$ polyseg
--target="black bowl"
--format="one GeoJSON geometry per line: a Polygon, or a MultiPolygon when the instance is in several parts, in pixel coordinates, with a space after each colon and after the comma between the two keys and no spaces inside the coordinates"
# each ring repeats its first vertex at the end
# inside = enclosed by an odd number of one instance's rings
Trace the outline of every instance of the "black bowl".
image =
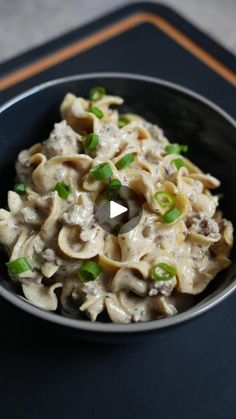
{"type": "MultiPolygon", "coordinates": [[[[0,160],[0,173],[1,207],[6,205],[6,195],[14,181],[14,163],[19,151],[35,143],[46,139],[55,122],[60,120],[59,106],[65,94],[69,92],[86,97],[90,88],[95,85],[103,85],[110,93],[122,96],[126,100],[121,112],[128,111],[140,114],[148,120],[158,123],[165,131],[166,135],[173,141],[191,145],[189,157],[205,171],[210,172],[222,181],[221,192],[225,193],[221,205],[224,215],[236,225],[236,196],[234,190],[236,175],[236,124],[225,112],[211,102],[197,94],[172,83],[138,75],[98,73],[81,76],[74,76],[45,83],[24,93],[5,104],[0,109],[1,126],[0,143],[1,147],[0,160]]],[[[68,318],[58,314],[47,312],[35,307],[24,299],[18,290],[8,278],[4,262],[7,258],[1,253],[2,262],[0,270],[0,295],[22,309],[78,337],[89,340],[101,340],[111,342],[131,339],[162,330],[181,323],[194,317],[208,310],[229,295],[236,287],[236,278],[235,250],[233,250],[232,257],[234,261],[230,268],[219,274],[203,293],[196,298],[195,305],[186,311],[173,317],[136,324],[121,325],[68,318]]]]}

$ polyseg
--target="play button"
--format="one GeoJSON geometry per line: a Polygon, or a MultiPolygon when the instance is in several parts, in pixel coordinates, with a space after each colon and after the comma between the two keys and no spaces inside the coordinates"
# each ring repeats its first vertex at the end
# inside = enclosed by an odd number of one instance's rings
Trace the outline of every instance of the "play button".
{"type": "Polygon", "coordinates": [[[135,191],[130,188],[122,185],[118,190],[109,190],[109,188],[105,188],[98,196],[94,205],[94,215],[96,220],[100,227],[108,233],[115,235],[127,233],[137,226],[142,216],[142,209],[144,201],[143,196],[138,195],[135,191]]]}
{"type": "Polygon", "coordinates": [[[128,211],[128,208],[114,201],[110,201],[110,217],[111,219],[116,217],[128,211]]]}

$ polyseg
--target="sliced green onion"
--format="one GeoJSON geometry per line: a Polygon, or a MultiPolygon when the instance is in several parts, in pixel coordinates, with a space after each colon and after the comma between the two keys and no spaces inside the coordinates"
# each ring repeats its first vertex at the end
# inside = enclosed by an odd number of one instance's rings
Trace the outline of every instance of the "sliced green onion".
{"type": "Polygon", "coordinates": [[[28,185],[21,183],[19,183],[15,185],[14,190],[16,192],[20,195],[22,195],[26,194],[27,186],[28,185]]]}
{"type": "Polygon", "coordinates": [[[97,86],[95,87],[90,90],[89,97],[91,101],[96,101],[101,99],[106,93],[106,91],[104,87],[100,86],[97,86]]]}
{"type": "Polygon", "coordinates": [[[174,199],[172,195],[167,192],[161,191],[154,193],[154,198],[161,206],[163,208],[171,207],[173,205],[174,201],[174,199]]]}
{"type": "Polygon", "coordinates": [[[101,109],[100,109],[97,107],[93,107],[91,108],[90,108],[89,112],[93,113],[98,119],[102,119],[104,115],[104,114],[101,109]]]}
{"type": "Polygon", "coordinates": [[[185,165],[183,161],[184,160],[180,158],[178,159],[172,160],[171,164],[178,170],[182,167],[185,167],[185,165]]]}
{"type": "Polygon", "coordinates": [[[181,212],[178,208],[174,207],[166,212],[162,215],[162,218],[165,223],[171,223],[175,221],[181,216],[181,212]]]}
{"type": "Polygon", "coordinates": [[[127,167],[135,160],[135,156],[132,154],[127,154],[123,156],[116,164],[117,168],[119,169],[123,169],[127,167]]]}
{"type": "Polygon", "coordinates": [[[116,224],[113,229],[112,232],[113,235],[118,236],[119,233],[122,227],[122,224],[116,224]]]}
{"type": "Polygon", "coordinates": [[[105,200],[110,201],[116,198],[118,194],[120,187],[122,186],[120,181],[118,180],[120,179],[113,179],[109,181],[107,188],[104,193],[103,196],[105,200]]]}
{"type": "Polygon", "coordinates": [[[176,274],[176,269],[174,266],[164,263],[160,263],[153,266],[150,273],[151,277],[154,281],[166,281],[172,279],[176,274]]]}
{"type": "Polygon", "coordinates": [[[97,263],[93,261],[88,261],[84,263],[78,271],[77,274],[80,281],[83,282],[93,281],[101,274],[102,270],[101,266],[97,263]]]}
{"type": "Polygon", "coordinates": [[[99,140],[99,136],[97,134],[91,133],[85,139],[85,149],[89,151],[94,151],[96,148],[98,144],[99,140]]]}
{"type": "Polygon", "coordinates": [[[17,259],[16,259],[7,263],[6,266],[7,264],[9,274],[14,275],[18,275],[22,273],[27,271],[32,270],[32,269],[29,263],[26,258],[22,257],[17,259]]]}
{"type": "Polygon", "coordinates": [[[187,152],[188,150],[188,146],[186,145],[172,144],[170,144],[165,147],[165,152],[168,154],[181,154],[183,152],[187,152]]]}
{"type": "Polygon", "coordinates": [[[58,194],[61,199],[65,200],[70,195],[71,191],[70,187],[63,182],[58,182],[56,185],[54,190],[57,191],[58,194]]]}
{"type": "Polygon", "coordinates": [[[122,185],[121,184],[120,180],[118,179],[114,179],[110,180],[108,184],[108,188],[111,189],[119,190],[122,185]]]}
{"type": "Polygon", "coordinates": [[[125,126],[130,123],[130,119],[127,117],[123,115],[120,115],[118,119],[118,126],[119,128],[123,128],[125,126]]]}
{"type": "Polygon", "coordinates": [[[107,179],[113,175],[112,170],[110,167],[108,163],[101,163],[90,170],[90,172],[94,178],[94,179],[99,180],[103,180],[107,179]]]}
{"type": "Polygon", "coordinates": [[[109,189],[105,191],[102,196],[104,200],[109,201],[109,202],[117,198],[117,195],[118,191],[114,189],[110,189],[109,191],[109,189]]]}

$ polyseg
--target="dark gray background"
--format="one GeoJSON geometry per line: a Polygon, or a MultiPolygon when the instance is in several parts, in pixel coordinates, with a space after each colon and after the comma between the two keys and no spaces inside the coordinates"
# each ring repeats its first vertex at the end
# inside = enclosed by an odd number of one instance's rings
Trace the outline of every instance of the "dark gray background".
{"type": "MultiPolygon", "coordinates": [[[[0,61],[7,59],[67,31],[86,23],[103,14],[111,11],[115,8],[128,4],[136,3],[138,1],[132,0],[41,0],[0,0],[0,61]]],[[[225,47],[236,54],[236,0],[163,0],[159,2],[154,0],[154,3],[160,3],[172,7],[201,29],[208,33],[225,47]]]]}

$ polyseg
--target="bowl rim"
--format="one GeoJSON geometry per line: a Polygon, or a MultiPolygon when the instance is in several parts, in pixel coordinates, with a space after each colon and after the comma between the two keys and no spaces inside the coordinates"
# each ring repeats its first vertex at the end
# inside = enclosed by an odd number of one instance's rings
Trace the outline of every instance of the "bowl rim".
{"type": "MultiPolygon", "coordinates": [[[[0,284],[0,295],[8,301],[24,311],[37,317],[58,325],[75,329],[85,332],[94,332],[97,334],[131,334],[154,331],[174,326],[187,321],[204,313],[217,305],[230,295],[236,288],[236,276],[224,289],[212,297],[207,297],[205,301],[201,302],[184,312],[171,317],[144,322],[136,323],[122,324],[94,322],[66,317],[57,313],[49,312],[35,306],[22,297],[13,293],[0,284]]],[[[185,94],[209,107],[221,116],[236,130],[236,121],[225,111],[222,108],[200,94],[188,88],[182,86],[176,83],[154,77],[131,73],[119,72],[98,72],[58,78],[42,83],[16,96],[0,106],[0,115],[6,110],[15,104],[26,98],[55,85],[63,84],[68,82],[102,78],[117,78],[130,79],[138,81],[144,81],[153,84],[157,84],[185,94]]]]}

